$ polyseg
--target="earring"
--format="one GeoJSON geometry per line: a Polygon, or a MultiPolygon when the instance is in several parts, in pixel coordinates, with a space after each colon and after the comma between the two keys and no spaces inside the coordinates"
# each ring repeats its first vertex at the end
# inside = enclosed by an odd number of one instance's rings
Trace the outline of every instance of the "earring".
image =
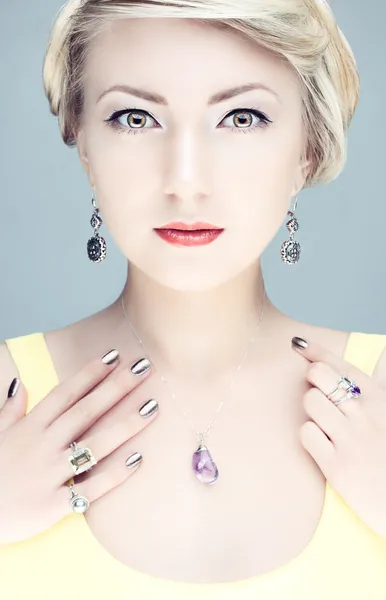
{"type": "Polygon", "coordinates": [[[92,204],[94,208],[94,213],[90,221],[91,226],[94,228],[94,236],[88,240],[87,245],[87,251],[89,259],[93,262],[99,262],[103,261],[106,257],[106,242],[104,238],[100,236],[98,231],[103,223],[99,213],[99,209],[97,208],[95,200],[93,195],[92,200],[92,204]]]}
{"type": "Polygon", "coordinates": [[[293,211],[288,211],[287,215],[291,219],[287,222],[286,226],[290,234],[290,239],[284,242],[281,247],[281,255],[282,261],[286,264],[295,264],[299,261],[300,257],[301,248],[300,243],[294,240],[294,234],[299,230],[299,224],[297,219],[295,216],[295,212],[297,205],[298,199],[297,196],[294,205],[293,211]]]}

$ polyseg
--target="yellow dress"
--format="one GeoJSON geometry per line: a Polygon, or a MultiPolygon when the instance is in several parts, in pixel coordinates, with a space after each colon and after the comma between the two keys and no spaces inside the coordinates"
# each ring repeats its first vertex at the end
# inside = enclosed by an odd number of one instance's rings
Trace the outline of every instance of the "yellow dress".
{"type": "MultiPolygon", "coordinates": [[[[128,567],[108,553],[92,534],[83,515],[73,513],[45,532],[27,540],[0,548],[0,600],[156,600],[349,600],[386,600],[386,540],[377,535],[352,511],[341,497],[327,483],[323,512],[315,533],[305,548],[292,560],[268,573],[228,583],[194,583],[178,582],[151,576],[128,567]]],[[[21,378],[29,393],[29,411],[59,382],[42,332],[6,340],[21,378]]],[[[351,332],[344,358],[369,375],[373,373],[377,361],[386,343],[386,335],[351,332]]]]}

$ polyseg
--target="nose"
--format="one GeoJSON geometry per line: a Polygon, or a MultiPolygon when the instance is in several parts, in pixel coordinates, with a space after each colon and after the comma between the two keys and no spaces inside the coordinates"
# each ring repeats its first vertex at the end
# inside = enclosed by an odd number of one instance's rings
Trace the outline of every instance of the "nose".
{"type": "MultiPolygon", "coordinates": [[[[188,205],[194,203],[199,199],[205,198],[210,195],[209,176],[210,161],[207,160],[206,153],[196,136],[190,133],[185,131],[178,136],[170,145],[166,151],[166,184],[164,189],[164,193],[178,200],[183,204],[188,205]]],[[[194,211],[194,206],[192,206],[192,211],[194,211]]]]}

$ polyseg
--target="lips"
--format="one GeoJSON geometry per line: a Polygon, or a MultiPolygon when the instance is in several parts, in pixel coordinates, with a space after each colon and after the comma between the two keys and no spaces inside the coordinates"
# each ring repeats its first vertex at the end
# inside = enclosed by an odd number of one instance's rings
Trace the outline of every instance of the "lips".
{"type": "Polygon", "coordinates": [[[200,246],[209,244],[215,241],[218,237],[222,235],[224,231],[223,229],[209,230],[181,230],[169,228],[165,229],[155,229],[155,233],[162,239],[172,245],[185,247],[200,246]]]}
{"type": "Polygon", "coordinates": [[[193,231],[218,230],[222,230],[222,228],[212,224],[205,222],[195,222],[190,224],[182,222],[172,222],[156,229],[160,230],[167,229],[167,230],[188,231],[193,231]]]}

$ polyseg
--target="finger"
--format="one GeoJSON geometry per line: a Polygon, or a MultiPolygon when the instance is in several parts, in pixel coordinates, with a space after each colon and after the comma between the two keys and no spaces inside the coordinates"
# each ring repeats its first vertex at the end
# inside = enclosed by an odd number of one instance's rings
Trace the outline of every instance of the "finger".
{"type": "MultiPolygon", "coordinates": [[[[127,466],[125,461],[110,460],[109,466],[98,473],[79,483],[74,482],[72,490],[77,494],[86,498],[90,504],[106,494],[113,489],[122,484],[132,475],[137,472],[144,459],[140,452],[132,452],[127,458],[127,466]]],[[[62,514],[67,515],[71,514],[73,511],[70,505],[70,491],[68,485],[63,485],[57,490],[57,495],[62,506],[62,514]]]]}
{"type": "MultiPolygon", "coordinates": [[[[368,390],[372,390],[374,386],[373,379],[361,370],[351,363],[346,361],[320,345],[310,340],[303,340],[308,344],[306,348],[299,347],[292,342],[292,348],[312,363],[315,362],[323,362],[327,364],[332,368],[336,370],[339,375],[346,375],[350,379],[355,380],[359,387],[363,387],[368,390]]],[[[303,338],[293,338],[298,340],[303,338]]]]}
{"type": "Polygon", "coordinates": [[[82,368],[74,375],[68,378],[55,387],[52,391],[33,408],[29,414],[29,418],[36,419],[38,423],[46,428],[80,399],[87,394],[109,375],[117,366],[120,360],[119,354],[117,350],[111,350],[101,358],[95,359],[82,368]]]}
{"type": "Polygon", "coordinates": [[[302,444],[318,465],[326,479],[330,479],[330,474],[335,456],[335,449],[332,443],[314,422],[310,421],[306,421],[300,428],[300,439],[302,444]]]}
{"type": "MultiPolygon", "coordinates": [[[[127,419],[121,420],[95,434],[80,440],[76,443],[78,448],[88,448],[98,463],[107,456],[111,455],[120,447],[150,424],[158,415],[158,404],[156,400],[152,399],[145,402],[141,401],[130,414],[128,414],[127,419]]],[[[60,453],[57,459],[53,470],[58,476],[57,483],[58,487],[75,475],[69,461],[72,451],[69,447],[72,438],[67,445],[67,449],[60,453]]]]}
{"type": "Polygon", "coordinates": [[[0,432],[4,432],[19,421],[25,416],[27,409],[28,396],[26,388],[18,378],[15,378],[11,384],[8,393],[8,397],[0,412],[0,432]]]}
{"type": "Polygon", "coordinates": [[[347,417],[355,418],[357,414],[362,410],[363,403],[358,401],[358,397],[349,398],[335,407],[334,401],[337,401],[346,395],[346,390],[342,389],[337,390],[340,376],[338,372],[329,365],[323,362],[313,362],[310,366],[306,375],[307,379],[311,383],[324,395],[331,406],[330,415],[337,411],[347,417]],[[328,399],[329,395],[333,397],[328,399]]]}
{"type": "Polygon", "coordinates": [[[344,414],[328,400],[324,394],[318,389],[313,387],[304,394],[303,401],[304,407],[307,414],[330,439],[335,444],[340,441],[345,436],[348,425],[348,422],[344,414]]]}
{"type": "Polygon", "coordinates": [[[50,427],[47,432],[59,447],[64,448],[74,441],[89,428],[111,408],[141,384],[151,371],[151,362],[147,359],[141,359],[135,361],[130,368],[126,367],[117,372],[114,377],[108,379],[90,393],[80,400],[71,408],[57,419],[50,427]]]}

